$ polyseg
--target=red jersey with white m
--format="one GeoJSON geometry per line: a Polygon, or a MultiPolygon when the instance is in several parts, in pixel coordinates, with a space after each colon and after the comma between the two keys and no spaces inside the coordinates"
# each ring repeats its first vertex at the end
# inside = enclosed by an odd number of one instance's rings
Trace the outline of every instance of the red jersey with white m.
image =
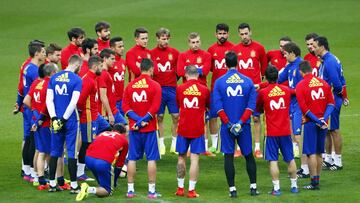
{"type": "Polygon", "coordinates": [[[98,102],[98,110],[101,115],[105,117],[107,117],[107,113],[105,107],[102,103],[100,97],[100,88],[106,88],[106,92],[109,104],[110,107],[113,115],[115,115],[118,111],[118,109],[116,107],[116,101],[114,84],[110,74],[107,70],[103,70],[101,73],[101,75],[96,78],[97,82],[98,90],[98,97],[99,95],[98,102]]]}
{"type": "Polygon", "coordinates": [[[140,76],[141,72],[140,67],[141,60],[145,58],[149,58],[150,60],[151,56],[150,51],[146,48],[142,47],[138,45],[136,45],[130,49],[126,54],[126,63],[128,67],[129,71],[129,77],[131,72],[132,73],[135,75],[135,78],[139,76],[140,76]]]}
{"type": "MultiPolygon", "coordinates": [[[[143,118],[148,112],[152,115],[152,119],[150,119],[148,125],[140,129],[139,132],[149,132],[157,130],[157,122],[156,115],[160,107],[162,94],[161,86],[148,75],[143,74],[128,84],[125,89],[124,94],[123,100],[122,107],[126,115],[130,111],[134,111],[138,115],[143,118]]],[[[129,125],[133,126],[136,122],[129,117],[129,125]]]]}
{"type": "Polygon", "coordinates": [[[269,63],[277,68],[279,71],[285,67],[287,63],[287,61],[283,54],[282,54],[280,50],[271,50],[267,52],[267,55],[266,53],[268,63],[269,63]]]}
{"type": "MultiPolygon", "coordinates": [[[[296,96],[299,105],[304,115],[309,111],[319,118],[323,117],[325,111],[328,104],[334,105],[334,99],[331,90],[330,86],[323,80],[310,74],[304,75],[304,79],[299,82],[296,87],[296,96]]],[[[306,117],[307,121],[310,120],[306,117]]]]}
{"type": "Polygon", "coordinates": [[[98,38],[97,41],[98,45],[98,49],[99,53],[104,49],[106,48],[110,48],[110,40],[104,41],[100,38],[98,38]]]}
{"type": "MultiPolygon", "coordinates": [[[[28,93],[29,96],[31,96],[31,105],[32,111],[36,110],[39,114],[40,113],[46,108],[46,96],[48,84],[50,79],[49,77],[45,77],[44,79],[39,79],[41,78],[36,79],[32,84],[28,93]]],[[[50,125],[50,120],[48,116],[44,122],[43,121],[42,127],[49,127],[50,125]]],[[[34,120],[37,118],[33,118],[34,120]]]]}
{"type": "Polygon", "coordinates": [[[209,89],[205,86],[201,84],[199,80],[189,80],[183,84],[178,86],[176,90],[176,97],[177,103],[179,107],[179,120],[177,129],[177,133],[182,136],[188,138],[197,138],[205,134],[205,112],[208,107],[209,109],[210,98],[210,94],[209,89]]]}
{"type": "Polygon", "coordinates": [[[177,66],[177,62],[179,54],[179,51],[171,47],[168,47],[164,49],[160,48],[158,46],[151,50],[151,58],[154,64],[154,72],[153,79],[158,82],[161,86],[165,86],[176,87],[177,85],[177,78],[176,74],[177,66]]]}
{"type": "Polygon", "coordinates": [[[190,50],[189,50],[182,53],[181,52],[178,59],[177,68],[177,73],[179,77],[183,77],[183,82],[186,82],[185,75],[185,70],[186,66],[193,65],[197,67],[202,69],[202,76],[199,76],[199,80],[203,85],[207,86],[206,76],[207,76],[210,71],[211,67],[211,55],[207,52],[203,50],[194,51],[190,50]]]}
{"type": "Polygon", "coordinates": [[[112,78],[114,83],[115,91],[116,101],[118,101],[122,100],[123,96],[124,88],[124,84],[125,80],[124,79],[126,71],[126,64],[125,60],[120,57],[116,55],[115,60],[114,66],[110,68],[109,68],[108,72],[109,72],[112,78]]]}
{"type": "Polygon", "coordinates": [[[83,83],[82,88],[79,99],[77,105],[78,109],[80,113],[80,123],[85,123],[89,122],[94,121],[97,119],[99,111],[98,110],[98,104],[97,102],[98,98],[97,91],[96,74],[91,71],[88,71],[82,78],[83,83]]]}
{"type": "Polygon", "coordinates": [[[267,67],[267,60],[266,56],[265,49],[261,44],[255,41],[252,41],[249,45],[245,45],[242,43],[239,44],[234,46],[232,50],[238,55],[238,67],[239,72],[252,79],[253,83],[258,85],[261,81],[261,76],[263,76],[267,67]]]}
{"type": "Polygon", "coordinates": [[[63,70],[68,66],[68,61],[71,56],[75,54],[81,56],[82,52],[81,53],[81,48],[75,45],[70,43],[67,47],[63,48],[61,52],[61,66],[63,70]]]}
{"type": "Polygon", "coordinates": [[[310,65],[313,69],[312,74],[317,77],[319,72],[319,70],[321,63],[320,59],[315,55],[314,55],[310,53],[309,52],[306,56],[305,54],[304,60],[309,61],[310,65]]]}
{"type": "Polygon", "coordinates": [[[258,112],[265,112],[266,119],[266,126],[267,136],[287,136],[291,134],[290,127],[290,112],[291,93],[289,88],[285,86],[277,84],[269,84],[266,88],[262,89],[258,92],[257,103],[256,108],[258,112]]]}
{"type": "Polygon", "coordinates": [[[100,159],[106,161],[111,164],[115,162],[115,166],[117,167],[121,167],[125,164],[124,163],[128,150],[128,142],[125,136],[125,135],[112,131],[105,131],[98,135],[94,141],[90,144],[86,152],[86,156],[89,156],[93,158],[100,159]],[[119,153],[120,149],[121,151],[120,156],[119,153]]]}
{"type": "Polygon", "coordinates": [[[227,68],[225,62],[225,55],[234,45],[234,44],[228,41],[224,42],[226,43],[220,44],[217,42],[213,44],[213,45],[209,47],[208,51],[210,54],[212,58],[211,67],[212,74],[211,85],[211,91],[213,90],[214,84],[216,80],[227,72],[227,68]]]}

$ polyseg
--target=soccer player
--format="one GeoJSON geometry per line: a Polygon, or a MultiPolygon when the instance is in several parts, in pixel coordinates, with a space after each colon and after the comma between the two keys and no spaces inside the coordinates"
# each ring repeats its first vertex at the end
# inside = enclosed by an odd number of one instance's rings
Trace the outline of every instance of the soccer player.
{"type": "Polygon", "coordinates": [[[250,122],[250,118],[256,106],[256,93],[254,85],[251,79],[238,72],[236,69],[238,56],[235,52],[231,51],[225,54],[226,65],[229,69],[227,73],[215,81],[213,97],[215,108],[222,122],[220,127],[221,141],[221,152],[224,153],[224,166],[226,177],[230,192],[230,197],[235,198],[237,197],[237,193],[235,185],[235,170],[234,165],[235,139],[237,142],[244,157],[245,155],[247,172],[250,180],[250,194],[254,196],[259,194],[256,184],[256,163],[252,151],[252,140],[250,122]]]}
{"type": "Polygon", "coordinates": [[[228,41],[229,33],[229,27],[226,23],[221,23],[216,25],[215,34],[217,41],[212,45],[208,48],[208,52],[211,54],[212,60],[211,69],[212,73],[210,93],[211,96],[210,105],[211,103],[209,116],[210,118],[209,123],[210,135],[212,142],[212,147],[208,148],[210,152],[214,153],[217,151],[218,143],[218,133],[219,129],[217,117],[217,113],[214,109],[214,106],[212,101],[212,97],[214,84],[216,80],[227,72],[227,69],[225,63],[225,53],[229,51],[234,45],[232,42],[228,41]]]}
{"type": "Polygon", "coordinates": [[[76,196],[76,201],[80,201],[87,197],[89,193],[95,195],[99,197],[105,197],[111,195],[113,190],[112,185],[116,186],[117,179],[120,171],[120,168],[124,165],[124,161],[128,151],[128,142],[125,134],[126,130],[125,126],[121,124],[115,124],[111,131],[105,131],[98,135],[94,141],[89,147],[86,153],[86,165],[92,172],[96,178],[99,185],[98,187],[91,187],[86,183],[81,183],[81,189],[80,193],[76,196]],[[112,163],[116,167],[114,179],[113,178],[113,171],[112,163]]]}
{"type": "Polygon", "coordinates": [[[137,78],[129,83],[125,89],[122,107],[125,113],[129,118],[129,123],[130,129],[128,139],[129,137],[128,171],[127,175],[128,179],[128,183],[127,198],[133,198],[135,194],[134,186],[136,170],[136,161],[141,160],[145,151],[148,164],[148,178],[149,182],[148,187],[149,187],[148,198],[152,199],[160,197],[161,195],[157,193],[155,184],[156,180],[156,161],[160,159],[157,138],[157,122],[156,113],[158,112],[161,102],[161,86],[155,81],[151,79],[151,75],[153,75],[153,62],[149,59],[145,58],[141,62],[140,66],[141,70],[141,75],[137,78]]]}
{"type": "Polygon", "coordinates": [[[97,88],[96,77],[101,75],[102,67],[102,59],[95,55],[90,57],[88,61],[89,69],[87,73],[82,77],[83,86],[81,92],[77,105],[80,116],[80,121],[81,141],[82,141],[79,153],[78,160],[77,180],[94,181],[90,178],[85,174],[85,158],[86,150],[91,142],[93,141],[98,134],[106,130],[110,129],[109,123],[100,115],[99,115],[97,99],[97,88]]]}
{"type": "Polygon", "coordinates": [[[85,39],[84,39],[81,46],[82,52],[83,53],[82,55],[83,63],[78,74],[81,78],[82,77],[89,71],[88,62],[89,58],[94,55],[98,55],[98,43],[95,39],[87,38],[85,39]]]}
{"type": "Polygon", "coordinates": [[[128,67],[129,73],[129,82],[133,80],[138,77],[141,73],[140,66],[142,59],[147,58],[151,58],[150,50],[147,49],[148,41],[148,32],[146,28],[140,27],[135,30],[134,34],[136,45],[129,50],[126,54],[126,63],[128,67]]]}
{"type": "Polygon", "coordinates": [[[325,80],[319,78],[312,75],[312,68],[307,60],[300,63],[300,71],[304,78],[296,87],[296,94],[301,110],[305,116],[304,133],[303,154],[307,154],[311,178],[311,184],[303,187],[304,189],[313,190],[318,190],[319,188],[320,175],[322,167],[322,153],[324,153],[325,139],[327,132],[327,121],[329,117],[334,109],[334,98],[331,90],[331,86],[328,85],[325,80]]]}
{"type": "Polygon", "coordinates": [[[178,135],[176,145],[176,151],[179,153],[177,167],[177,173],[178,187],[176,195],[180,196],[184,196],[184,183],[186,171],[186,154],[189,148],[191,153],[190,158],[191,162],[189,172],[190,175],[189,180],[189,189],[187,197],[190,198],[196,198],[200,196],[195,192],[195,187],[198,179],[199,169],[199,154],[205,152],[205,111],[209,108],[210,98],[210,93],[207,87],[201,84],[201,83],[198,79],[199,74],[196,66],[187,66],[185,72],[186,82],[176,88],[176,99],[177,103],[180,108],[179,122],[177,130],[178,135]]]}
{"type": "Polygon", "coordinates": [[[97,22],[95,26],[95,31],[98,37],[97,42],[99,47],[98,50],[99,54],[103,49],[107,48],[110,48],[110,33],[111,35],[110,28],[110,24],[106,22],[97,22]]]}
{"type": "Polygon", "coordinates": [[[64,149],[64,142],[66,142],[66,147],[68,154],[68,167],[71,181],[70,185],[71,185],[70,193],[75,194],[79,192],[80,188],[78,185],[76,177],[77,169],[77,153],[78,125],[76,105],[79,98],[82,87],[82,82],[80,77],[76,74],[80,69],[82,62],[81,56],[73,55],[69,59],[68,66],[66,69],[55,74],[51,78],[48,85],[46,103],[47,108],[52,121],[52,128],[53,130],[51,142],[51,148],[49,168],[50,170],[50,187],[49,192],[55,192],[61,190],[56,186],[55,175],[58,157],[62,157],[64,149]]]}
{"type": "MultiPolygon", "coordinates": [[[[250,78],[254,84],[259,84],[265,71],[267,67],[267,61],[265,49],[263,45],[256,41],[251,38],[252,33],[249,24],[245,23],[241,23],[238,28],[238,30],[241,41],[239,44],[234,46],[233,49],[238,57],[238,69],[240,73],[250,78]]],[[[256,158],[262,158],[263,156],[260,147],[261,125],[260,119],[260,115],[258,112],[254,112],[253,117],[254,126],[255,142],[255,149],[254,153],[256,158]]]]}
{"type": "Polygon", "coordinates": [[[298,193],[297,183],[296,164],[294,159],[291,135],[290,126],[290,118],[289,114],[291,98],[291,92],[289,88],[285,86],[276,84],[278,77],[278,71],[275,66],[269,65],[265,72],[265,77],[269,84],[266,88],[260,90],[257,99],[257,103],[256,107],[258,112],[265,112],[266,127],[267,137],[266,135],[265,158],[269,163],[270,176],[272,177],[273,189],[270,193],[272,195],[277,196],[281,194],[280,187],[279,174],[278,159],[280,150],[284,160],[288,166],[287,170],[290,177],[291,185],[291,193],[298,193]]]}
{"type": "Polygon", "coordinates": [[[266,53],[268,63],[269,63],[274,66],[280,71],[286,66],[287,62],[286,57],[285,59],[283,47],[286,43],[291,42],[291,38],[287,36],[283,36],[285,37],[281,37],[279,41],[279,50],[271,50],[267,52],[267,55],[266,53]]]}
{"type": "Polygon", "coordinates": [[[158,82],[161,86],[162,90],[162,100],[160,108],[157,114],[159,130],[160,154],[163,155],[166,153],[166,148],[164,142],[164,116],[166,105],[171,116],[172,122],[171,130],[172,138],[170,152],[175,153],[176,141],[176,129],[178,122],[178,117],[179,109],[176,102],[176,92],[177,80],[176,69],[179,52],[178,50],[169,46],[170,35],[170,31],[165,28],[161,28],[156,32],[157,46],[151,50],[151,57],[154,63],[154,74],[153,79],[158,82]]]}
{"type": "Polygon", "coordinates": [[[60,61],[61,57],[61,52],[62,48],[58,45],[54,43],[51,43],[46,49],[46,61],[47,63],[51,63],[56,66],[57,71],[58,69],[57,65],[60,61]]]}
{"type": "Polygon", "coordinates": [[[331,138],[327,135],[327,153],[325,157],[325,163],[328,168],[333,171],[340,170],[343,168],[341,156],[342,148],[342,138],[340,132],[340,112],[342,104],[345,106],[349,105],[349,100],[347,94],[346,87],[346,83],[345,79],[343,75],[343,69],[341,64],[338,58],[331,53],[329,48],[329,44],[326,37],[317,37],[314,41],[314,51],[317,56],[321,57],[322,62],[320,66],[319,73],[320,78],[324,79],[332,88],[335,102],[335,108],[331,115],[330,124],[330,132],[331,138]],[[334,163],[331,166],[331,157],[332,145],[335,149],[334,163]]]}
{"type": "MultiPolygon", "coordinates": [[[[286,43],[283,48],[284,54],[289,64],[284,68],[284,70],[279,73],[278,83],[280,84],[288,80],[289,88],[294,90],[296,86],[302,79],[299,68],[299,65],[302,60],[300,56],[301,55],[301,51],[298,45],[293,42],[286,43]]],[[[294,94],[291,99],[290,111],[291,123],[292,125],[293,143],[294,156],[298,158],[300,156],[299,151],[299,145],[301,137],[302,121],[302,114],[298,104],[297,98],[294,94]]],[[[302,156],[301,160],[301,169],[298,170],[298,177],[304,178],[308,176],[309,172],[306,160],[306,156],[302,156]]]]}
{"type": "MultiPolygon", "coordinates": [[[[24,172],[24,180],[32,182],[34,177],[37,177],[33,167],[35,166],[33,161],[35,153],[35,144],[34,135],[31,131],[32,110],[25,106],[24,107],[23,115],[24,119],[24,143],[23,150],[24,172]]],[[[29,48],[29,53],[31,57],[31,61],[23,70],[22,78],[23,84],[23,95],[27,95],[33,82],[38,78],[38,72],[39,66],[45,62],[46,54],[45,47],[44,49],[44,44],[40,43],[31,43],[28,48],[29,48]]]]}
{"type": "Polygon", "coordinates": [[[68,46],[64,48],[63,49],[61,52],[61,66],[63,70],[68,67],[68,61],[71,56],[75,54],[81,56],[81,48],[80,48],[85,37],[85,32],[83,29],[75,27],[76,28],[71,28],[67,33],[68,37],[70,42],[68,46]]]}
{"type": "MultiPolygon", "coordinates": [[[[188,35],[188,42],[189,50],[186,51],[179,54],[177,65],[177,74],[179,77],[183,77],[183,82],[186,82],[185,73],[185,68],[190,65],[194,65],[197,69],[199,74],[199,80],[203,85],[207,86],[207,82],[206,78],[211,68],[211,55],[207,52],[201,49],[201,41],[199,33],[193,32],[188,35]]],[[[208,151],[208,140],[206,136],[205,143],[206,151],[203,155],[210,156],[216,156],[212,152],[208,151]]]]}
{"type": "Polygon", "coordinates": [[[24,99],[24,103],[27,107],[31,109],[33,114],[32,119],[32,126],[31,131],[35,132],[35,146],[38,153],[37,160],[35,161],[37,170],[38,181],[40,185],[38,186],[38,190],[43,190],[48,189],[48,185],[44,177],[45,161],[49,161],[50,156],[51,138],[50,125],[50,121],[49,117],[41,114],[41,113],[46,106],[45,101],[47,88],[51,75],[56,74],[57,68],[55,64],[50,63],[46,65],[41,65],[38,70],[39,78],[33,82],[28,93],[24,99]]]}
{"type": "Polygon", "coordinates": [[[123,117],[124,113],[121,107],[122,105],[122,101],[123,97],[124,87],[126,68],[126,61],[122,58],[124,54],[124,42],[122,38],[120,37],[115,37],[110,40],[110,47],[115,53],[115,61],[114,66],[109,68],[109,72],[114,82],[115,91],[116,99],[116,106],[117,108],[120,112],[123,117]]]}
{"type": "Polygon", "coordinates": [[[100,57],[103,59],[103,63],[101,75],[97,77],[97,81],[99,96],[98,108],[101,115],[108,119],[110,126],[116,123],[120,123],[125,124],[127,123],[124,117],[120,113],[116,106],[116,100],[114,87],[114,83],[110,74],[108,71],[110,68],[114,66],[115,58],[115,52],[110,49],[105,49],[100,53],[100,57]]]}
{"type": "Polygon", "coordinates": [[[308,53],[304,56],[304,60],[309,61],[310,64],[313,69],[312,73],[314,76],[318,76],[319,69],[321,62],[319,57],[315,54],[313,45],[314,43],[314,39],[318,37],[319,36],[315,33],[310,33],[306,35],[305,38],[306,45],[309,53],[308,53]]]}

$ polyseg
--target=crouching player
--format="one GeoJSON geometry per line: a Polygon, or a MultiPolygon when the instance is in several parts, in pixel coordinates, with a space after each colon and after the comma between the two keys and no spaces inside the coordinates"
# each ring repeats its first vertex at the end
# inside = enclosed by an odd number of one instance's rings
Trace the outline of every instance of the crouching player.
{"type": "Polygon", "coordinates": [[[199,75],[196,66],[187,66],[185,76],[187,82],[177,87],[176,96],[177,103],[180,108],[179,120],[177,133],[178,133],[176,144],[176,150],[179,154],[178,158],[177,171],[178,187],[176,195],[180,196],[184,196],[184,181],[186,170],[186,154],[190,145],[191,156],[190,157],[191,161],[189,173],[190,173],[189,187],[188,198],[195,198],[199,196],[195,191],[195,186],[197,181],[199,170],[199,154],[205,152],[205,139],[204,135],[205,131],[205,113],[207,108],[209,108],[210,100],[210,93],[206,86],[202,85],[198,79],[199,75]]]}
{"type": "Polygon", "coordinates": [[[112,129],[112,131],[106,131],[99,134],[93,142],[88,148],[86,154],[85,162],[87,167],[91,170],[97,181],[100,187],[91,187],[85,182],[81,184],[81,189],[80,193],[76,196],[76,201],[80,201],[87,197],[89,193],[94,194],[99,197],[105,197],[111,195],[113,190],[112,186],[116,187],[116,183],[125,160],[128,150],[128,142],[125,136],[126,129],[123,124],[115,124],[112,129]],[[113,173],[112,162],[116,168],[115,168],[113,173]],[[113,179],[112,174],[114,174],[114,178],[113,179]]]}
{"type": "Polygon", "coordinates": [[[334,98],[329,85],[323,80],[312,75],[312,69],[308,61],[304,61],[299,64],[301,74],[304,78],[296,87],[296,96],[301,110],[305,117],[303,149],[303,154],[307,155],[311,179],[311,184],[303,187],[304,189],[313,190],[318,190],[319,188],[320,173],[322,168],[322,154],[325,150],[325,139],[327,132],[327,121],[334,108],[334,98]]]}
{"type": "Polygon", "coordinates": [[[267,134],[266,141],[265,159],[269,161],[270,174],[272,178],[273,185],[273,189],[269,194],[276,196],[281,195],[280,187],[278,162],[279,148],[283,156],[284,161],[288,164],[288,171],[291,182],[291,193],[298,193],[297,182],[296,165],[294,158],[290,127],[290,109],[291,93],[289,88],[282,85],[276,84],[278,76],[278,70],[273,66],[270,65],[265,72],[265,76],[269,84],[267,87],[259,91],[257,102],[257,112],[265,112],[266,119],[266,130],[267,134]]]}

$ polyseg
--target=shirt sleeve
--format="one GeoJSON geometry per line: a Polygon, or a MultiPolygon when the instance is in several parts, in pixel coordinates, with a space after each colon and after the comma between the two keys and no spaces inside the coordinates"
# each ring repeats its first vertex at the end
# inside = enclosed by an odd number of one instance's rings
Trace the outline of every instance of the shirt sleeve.
{"type": "Polygon", "coordinates": [[[135,53],[133,52],[127,52],[126,56],[126,60],[127,66],[128,66],[130,71],[134,74],[136,75],[134,76],[139,76],[141,74],[140,69],[136,64],[137,60],[136,59],[135,53]]]}
{"type": "Polygon", "coordinates": [[[152,115],[153,118],[157,113],[159,109],[161,104],[162,92],[161,88],[159,84],[155,82],[156,85],[154,85],[155,90],[154,99],[150,107],[148,112],[152,115]]]}
{"type": "Polygon", "coordinates": [[[264,112],[263,105],[264,107],[263,92],[264,91],[259,91],[256,104],[256,111],[259,112],[264,112]]]}
{"type": "Polygon", "coordinates": [[[296,98],[298,102],[300,108],[303,114],[305,115],[309,109],[308,105],[307,104],[305,99],[305,95],[302,85],[302,83],[299,83],[296,87],[296,98]]]}
{"type": "Polygon", "coordinates": [[[329,80],[331,84],[329,85],[332,85],[335,93],[340,94],[342,90],[342,84],[338,73],[337,72],[338,66],[337,68],[338,63],[334,61],[327,61],[327,63],[325,65],[326,69],[328,72],[329,80]]]}
{"type": "Polygon", "coordinates": [[[185,54],[180,54],[177,62],[177,75],[180,77],[184,77],[185,75],[185,61],[184,63],[185,58],[185,54]]]}
{"type": "Polygon", "coordinates": [[[204,63],[202,69],[203,75],[206,76],[207,76],[210,71],[211,67],[211,55],[208,53],[204,51],[204,60],[205,58],[204,63]]]}
{"type": "Polygon", "coordinates": [[[280,84],[288,80],[288,66],[287,66],[280,71],[279,72],[278,80],[278,84],[280,84]]]}
{"type": "Polygon", "coordinates": [[[262,45],[259,50],[260,61],[261,65],[261,73],[263,77],[264,75],[268,65],[268,61],[266,55],[265,49],[262,45]]]}

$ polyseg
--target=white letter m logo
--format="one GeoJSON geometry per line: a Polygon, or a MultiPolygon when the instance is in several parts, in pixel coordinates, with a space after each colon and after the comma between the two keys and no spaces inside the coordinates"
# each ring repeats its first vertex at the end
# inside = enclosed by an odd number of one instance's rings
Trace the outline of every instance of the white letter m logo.
{"type": "Polygon", "coordinates": [[[235,89],[235,90],[230,86],[228,87],[226,92],[228,97],[233,96],[242,96],[242,87],[239,85],[237,85],[235,89]]]}
{"type": "Polygon", "coordinates": [[[57,85],[55,86],[55,90],[56,94],[63,95],[67,95],[67,88],[66,84],[63,84],[61,87],[61,89],[59,85],[57,85]]]}
{"type": "Polygon", "coordinates": [[[324,97],[324,92],[322,88],[319,88],[318,91],[312,90],[311,92],[311,96],[312,100],[316,100],[324,97]]]}
{"type": "Polygon", "coordinates": [[[147,101],[147,95],[145,91],[146,90],[142,90],[140,94],[140,96],[137,92],[133,92],[132,98],[134,102],[143,102],[147,101]]]}
{"type": "Polygon", "coordinates": [[[239,59],[239,68],[242,69],[248,69],[250,66],[250,68],[253,67],[253,62],[252,58],[249,58],[246,63],[241,59],[240,61],[239,59]]]}
{"type": "Polygon", "coordinates": [[[285,108],[285,102],[283,98],[281,97],[280,97],[278,102],[277,102],[273,100],[270,101],[270,106],[271,110],[277,109],[275,110],[277,110],[281,108],[281,107],[284,108],[285,108]]]}
{"type": "Polygon", "coordinates": [[[184,98],[183,103],[184,101],[184,108],[191,108],[195,107],[193,108],[198,108],[198,106],[199,102],[197,97],[194,97],[190,102],[188,98],[184,98]]]}
{"type": "Polygon", "coordinates": [[[159,72],[160,71],[161,72],[165,72],[166,70],[170,70],[171,66],[170,62],[168,61],[167,61],[164,66],[160,63],[157,64],[159,72]]]}

